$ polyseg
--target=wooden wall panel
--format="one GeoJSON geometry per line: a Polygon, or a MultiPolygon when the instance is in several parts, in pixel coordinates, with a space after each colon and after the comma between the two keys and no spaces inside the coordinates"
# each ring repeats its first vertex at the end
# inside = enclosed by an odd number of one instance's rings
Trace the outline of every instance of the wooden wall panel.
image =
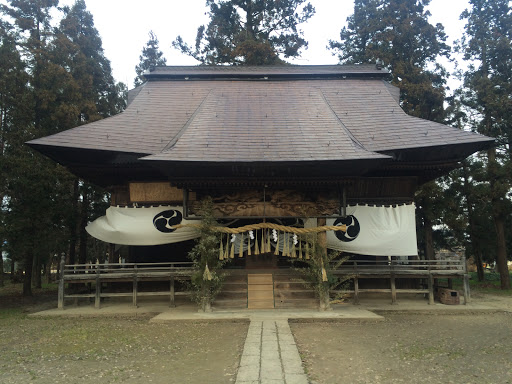
{"type": "Polygon", "coordinates": [[[158,202],[159,203],[165,202],[172,203],[182,203],[183,199],[183,190],[170,186],[170,184],[166,182],[154,182],[150,183],[129,183],[130,199],[131,202],[144,203],[158,202]]]}

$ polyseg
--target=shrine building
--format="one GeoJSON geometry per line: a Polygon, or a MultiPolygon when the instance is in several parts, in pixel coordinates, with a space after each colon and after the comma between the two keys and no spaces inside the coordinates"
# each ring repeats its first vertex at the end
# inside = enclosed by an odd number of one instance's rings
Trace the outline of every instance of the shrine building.
{"type": "MultiPolygon", "coordinates": [[[[31,147],[66,167],[78,177],[105,188],[111,193],[111,206],[104,216],[89,224],[87,231],[94,237],[117,247],[127,247],[127,263],[184,261],[198,233],[193,227],[173,229],[173,225],[200,221],[199,203],[207,197],[213,199],[214,215],[221,225],[233,227],[268,222],[303,228],[325,225],[346,225],[346,231],[327,231],[327,247],[350,255],[358,260],[418,260],[414,197],[420,186],[458,167],[460,162],[472,154],[493,145],[493,139],[408,115],[401,109],[399,89],[389,84],[389,71],[376,65],[356,65],[302,66],[284,65],[280,66],[216,66],[158,67],[145,75],[147,82],[129,92],[127,108],[121,114],[28,142],[31,147]]],[[[294,246],[290,237],[268,238],[268,233],[257,232],[233,241],[236,256],[230,267],[242,270],[277,270],[289,268],[290,249],[294,246]],[[266,245],[261,249],[262,237],[266,245]]]]}

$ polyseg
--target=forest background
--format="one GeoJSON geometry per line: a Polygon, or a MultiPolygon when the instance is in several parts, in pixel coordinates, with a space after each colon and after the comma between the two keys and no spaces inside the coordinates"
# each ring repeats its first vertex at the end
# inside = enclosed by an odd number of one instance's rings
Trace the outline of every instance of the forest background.
{"type": "MultiPolygon", "coordinates": [[[[421,258],[433,259],[436,249],[463,249],[477,266],[479,280],[484,278],[483,263],[495,263],[500,274],[502,289],[511,289],[507,263],[512,251],[511,157],[512,153],[512,13],[509,0],[469,0],[467,9],[460,15],[464,25],[463,37],[454,43],[448,42],[443,25],[430,23],[427,8],[431,0],[355,0],[352,13],[343,26],[341,20],[339,38],[330,40],[325,50],[336,56],[340,64],[374,63],[379,58],[391,73],[390,82],[401,89],[401,106],[408,114],[496,137],[496,147],[472,156],[446,177],[424,185],[416,197],[418,242],[421,258]],[[455,57],[459,58],[462,70],[451,73],[442,65],[455,57]],[[450,75],[458,80],[459,87],[448,91],[447,82],[450,75]]],[[[87,223],[104,214],[110,202],[107,192],[72,175],[64,168],[28,148],[24,143],[31,139],[55,133],[119,113],[125,108],[128,85],[114,80],[110,61],[105,56],[101,38],[84,0],[60,8],[58,0],[8,0],[0,2],[0,242],[2,249],[0,269],[11,272],[9,277],[23,276],[24,295],[31,295],[32,286],[40,286],[44,275],[49,276],[50,267],[64,254],[68,263],[106,260],[107,245],[88,236],[85,230],[87,223]]],[[[205,24],[198,27],[196,41],[173,35],[173,48],[202,64],[231,65],[286,65],[300,59],[308,44],[301,29],[315,16],[314,0],[206,0],[205,24]]],[[[144,83],[143,72],[153,66],[167,64],[156,34],[150,31],[134,72],[134,85],[144,83]]],[[[0,287],[5,277],[0,273],[0,287]]]]}

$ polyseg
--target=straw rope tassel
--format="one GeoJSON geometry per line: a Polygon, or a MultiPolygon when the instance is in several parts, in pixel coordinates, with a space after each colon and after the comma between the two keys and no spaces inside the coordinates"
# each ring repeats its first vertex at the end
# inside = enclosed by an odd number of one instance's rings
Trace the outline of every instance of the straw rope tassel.
{"type": "Polygon", "coordinates": [[[230,242],[229,235],[228,233],[226,240],[226,246],[225,248],[224,259],[229,259],[229,246],[230,242]]]}
{"type": "Polygon", "coordinates": [[[240,245],[239,254],[239,258],[242,258],[243,256],[243,247],[244,235],[242,232],[241,236],[240,245]]]}
{"type": "Polygon", "coordinates": [[[212,280],[212,276],[210,271],[208,267],[208,265],[206,262],[205,270],[203,276],[203,280],[208,281],[206,280],[210,281],[212,280]]]}
{"type": "Polygon", "coordinates": [[[303,259],[302,248],[302,240],[303,239],[299,238],[299,252],[298,257],[299,259],[303,259]]]}
{"type": "Polygon", "coordinates": [[[219,260],[223,260],[224,258],[223,240],[223,236],[221,233],[220,240],[219,256],[219,260]]]}
{"type": "Polygon", "coordinates": [[[279,255],[279,232],[277,232],[277,238],[275,251],[275,255],[279,255]]]}
{"type": "Polygon", "coordinates": [[[307,240],[306,244],[305,255],[305,259],[308,260],[310,259],[310,254],[309,243],[307,240]]]}
{"type": "Polygon", "coordinates": [[[251,237],[249,234],[248,241],[248,256],[251,256],[251,237]]]}
{"type": "Polygon", "coordinates": [[[328,282],[327,274],[324,266],[323,259],[322,260],[321,267],[322,277],[322,281],[326,282],[327,280],[328,282]]]}
{"type": "Polygon", "coordinates": [[[261,237],[261,243],[260,252],[262,253],[266,253],[265,240],[265,232],[266,231],[262,230],[261,237]]]}
{"type": "Polygon", "coordinates": [[[289,233],[285,233],[284,236],[284,252],[286,257],[290,257],[289,237],[289,233]]]}
{"type": "Polygon", "coordinates": [[[260,253],[258,241],[258,231],[255,231],[255,250],[254,254],[257,255],[261,254],[260,253]]]}
{"type": "Polygon", "coordinates": [[[293,244],[291,252],[291,257],[293,258],[297,258],[297,255],[295,242],[293,242],[293,244]]]}
{"type": "Polygon", "coordinates": [[[266,253],[270,253],[271,251],[271,243],[270,234],[270,230],[267,230],[267,238],[266,249],[266,253]]]}
{"type": "Polygon", "coordinates": [[[233,242],[231,245],[230,254],[230,258],[233,259],[234,257],[235,248],[235,244],[233,242]]]}

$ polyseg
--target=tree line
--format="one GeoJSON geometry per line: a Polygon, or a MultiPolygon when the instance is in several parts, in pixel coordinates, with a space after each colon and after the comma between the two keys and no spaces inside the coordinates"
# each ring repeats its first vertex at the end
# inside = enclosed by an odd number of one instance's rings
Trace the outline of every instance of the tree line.
{"type": "MultiPolygon", "coordinates": [[[[479,278],[484,279],[483,263],[496,261],[500,273],[502,289],[510,288],[507,260],[512,248],[511,163],[512,75],[512,14],[508,0],[470,0],[461,17],[465,22],[464,36],[450,47],[442,24],[432,25],[429,21],[428,0],[355,0],[353,13],[341,29],[339,40],[328,41],[328,49],[339,58],[340,64],[374,64],[378,58],[391,73],[390,82],[401,89],[401,107],[411,115],[496,137],[496,147],[467,159],[460,167],[441,179],[424,185],[416,196],[419,243],[422,257],[433,259],[435,249],[463,247],[476,263],[479,278]],[[449,94],[447,87],[448,71],[438,62],[441,57],[449,59],[456,55],[463,58],[465,70],[451,75],[459,77],[463,85],[449,94]]],[[[77,0],[73,6],[58,8],[58,0],[9,0],[0,9],[0,145],[2,176],[0,180],[1,214],[0,242],[12,262],[17,261],[24,269],[24,294],[31,294],[31,283],[40,284],[41,274],[57,255],[65,254],[68,263],[104,259],[107,252],[106,245],[87,236],[85,229],[87,222],[103,214],[108,204],[108,193],[73,176],[66,170],[22,145],[28,140],[55,133],[118,113],[125,108],[126,85],[114,81],[109,61],[104,54],[100,38],[84,0],[77,0]],[[52,25],[56,12],[61,16],[56,27],[52,25]]],[[[308,44],[299,26],[315,15],[315,7],[306,0],[206,0],[210,22],[198,28],[196,41],[190,45],[179,36],[172,42],[175,48],[206,65],[287,65],[287,60],[299,57],[308,44]]],[[[136,68],[135,87],[144,83],[144,72],[155,66],[166,64],[156,35],[151,31],[136,68]]]]}

